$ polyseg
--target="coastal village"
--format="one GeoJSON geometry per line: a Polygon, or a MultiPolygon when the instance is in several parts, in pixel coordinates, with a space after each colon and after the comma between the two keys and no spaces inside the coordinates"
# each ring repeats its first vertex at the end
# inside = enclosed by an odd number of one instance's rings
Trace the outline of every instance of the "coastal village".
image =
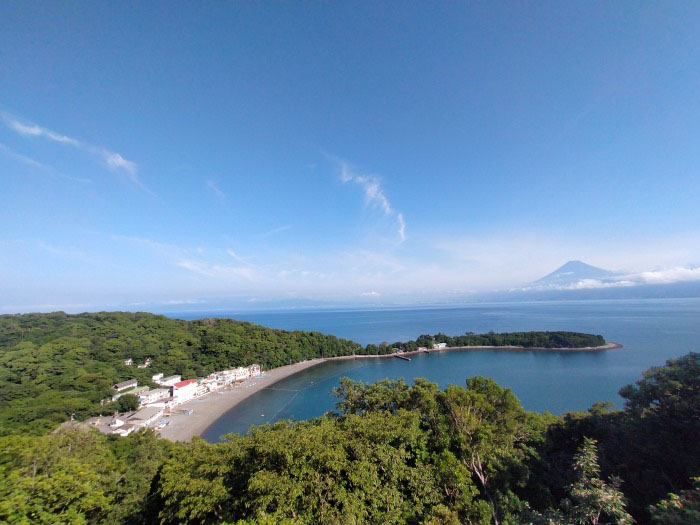
{"type": "MultiPolygon", "coordinates": [[[[249,366],[214,372],[203,378],[183,380],[181,375],[166,376],[162,373],[156,373],[151,378],[151,382],[158,385],[155,389],[147,385],[139,385],[138,380],[134,378],[113,384],[113,395],[102,402],[106,403],[116,401],[123,396],[129,394],[138,397],[138,410],[122,413],[111,413],[90,418],[80,424],[95,428],[105,434],[126,436],[140,429],[148,428],[159,431],[170,425],[172,421],[171,416],[191,416],[194,409],[179,406],[212,393],[243,386],[244,381],[262,376],[262,370],[260,364],[253,364],[249,366]]],[[[128,367],[135,366],[140,369],[149,368],[153,361],[147,358],[143,363],[136,365],[130,357],[121,362],[128,367]]],[[[410,361],[408,357],[403,357],[404,350],[392,348],[389,354],[375,357],[400,357],[410,361]]],[[[433,343],[432,350],[445,349],[446,343],[433,343]]],[[[416,352],[431,351],[427,348],[419,347],[416,352]]]]}
{"type": "MultiPolygon", "coordinates": [[[[125,436],[139,429],[148,428],[156,430],[162,429],[170,423],[169,416],[174,414],[175,408],[196,398],[228,388],[239,386],[245,380],[261,376],[263,371],[258,363],[249,366],[215,372],[203,378],[182,380],[181,375],[172,375],[165,378],[163,372],[152,375],[152,382],[158,385],[158,389],[143,385],[139,386],[137,379],[127,380],[113,385],[113,395],[110,401],[115,401],[122,396],[129,394],[138,397],[139,407],[135,412],[118,413],[89,418],[83,423],[95,428],[103,433],[125,436]]],[[[147,359],[139,368],[147,368],[152,362],[147,359]]],[[[122,362],[127,366],[133,366],[133,360],[127,359],[122,362]]],[[[182,413],[188,416],[192,409],[183,409],[182,413]]]]}

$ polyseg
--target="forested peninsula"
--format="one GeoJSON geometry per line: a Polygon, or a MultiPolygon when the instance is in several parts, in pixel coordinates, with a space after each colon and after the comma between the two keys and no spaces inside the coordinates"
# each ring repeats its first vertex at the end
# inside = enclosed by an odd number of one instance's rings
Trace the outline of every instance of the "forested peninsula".
{"type": "Polygon", "coordinates": [[[401,380],[365,384],[342,378],[335,390],[338,401],[335,411],[310,421],[259,426],[245,436],[231,435],[224,443],[211,445],[196,437],[192,443],[171,443],[147,429],[122,437],[104,434],[79,424],[57,426],[69,410],[80,417],[90,415],[115,381],[136,376],[147,383],[154,370],[196,376],[214,369],[259,362],[267,367],[307,358],[367,352],[361,345],[316,333],[279,331],[229,320],[179,321],[149,314],[104,313],[75,315],[43,314],[0,316],[0,522],[23,524],[101,523],[114,524],[314,523],[333,524],[509,524],[698,523],[700,508],[700,354],[692,353],[645,372],[641,379],[619,391],[626,403],[622,411],[600,402],[585,412],[560,417],[526,411],[512,392],[483,377],[465,378],[464,385],[444,388],[421,378],[411,385],[401,380]],[[141,364],[150,358],[150,368],[124,365],[125,358],[141,364]]]}
{"type": "Polygon", "coordinates": [[[391,347],[405,351],[414,351],[420,348],[431,348],[444,345],[445,348],[490,347],[521,347],[527,349],[568,349],[599,348],[605,346],[606,342],[603,336],[575,332],[557,331],[531,331],[527,332],[493,333],[477,334],[470,332],[460,336],[451,336],[441,333],[433,335],[421,335],[415,341],[401,342],[394,343],[391,347]]]}

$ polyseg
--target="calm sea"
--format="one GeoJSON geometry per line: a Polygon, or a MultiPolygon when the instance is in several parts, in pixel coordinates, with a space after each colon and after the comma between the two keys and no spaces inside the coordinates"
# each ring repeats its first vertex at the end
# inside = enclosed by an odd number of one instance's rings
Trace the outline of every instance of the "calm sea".
{"type": "Polygon", "coordinates": [[[489,377],[512,389],[527,409],[557,414],[587,409],[596,401],[611,401],[620,407],[622,402],[617,393],[620,388],[639,379],[643,370],[692,351],[700,351],[700,299],[662,299],[658,300],[633,300],[481,304],[455,308],[391,309],[364,310],[242,313],[200,312],[172,315],[178,318],[229,317],[287,330],[314,330],[353,340],[363,344],[415,339],[418,335],[442,332],[453,336],[466,332],[550,330],[570,330],[603,335],[607,340],[622,343],[624,349],[595,353],[476,351],[466,352],[449,352],[416,356],[409,362],[397,359],[367,359],[327,362],[285,379],[253,395],[227,413],[206,431],[203,438],[215,443],[222,434],[232,432],[245,433],[251,424],[269,423],[281,419],[301,420],[316,417],[334,408],[335,398],[329,393],[343,375],[366,383],[385,378],[404,378],[410,382],[416,377],[424,377],[444,387],[450,384],[464,385],[466,378],[477,375],[489,377]]]}

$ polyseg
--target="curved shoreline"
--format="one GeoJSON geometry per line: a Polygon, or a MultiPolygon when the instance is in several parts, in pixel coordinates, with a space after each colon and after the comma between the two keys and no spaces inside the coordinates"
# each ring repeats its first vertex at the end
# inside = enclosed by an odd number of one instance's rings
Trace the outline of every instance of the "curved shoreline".
{"type": "MultiPolygon", "coordinates": [[[[359,354],[353,355],[313,359],[279,367],[266,372],[261,376],[244,381],[241,385],[205,395],[178,406],[179,413],[169,416],[170,424],[159,431],[162,438],[172,441],[190,442],[193,437],[200,436],[213,424],[226,413],[238,404],[255,393],[301,371],[327,361],[375,358],[392,358],[395,354],[372,355],[359,354]],[[182,409],[193,409],[192,414],[182,415],[182,409]]],[[[399,354],[405,356],[455,351],[495,350],[500,351],[523,352],[535,351],[540,352],[596,352],[622,348],[621,344],[612,342],[598,347],[566,348],[554,348],[511,346],[469,346],[406,352],[399,354]]]]}
{"type": "Polygon", "coordinates": [[[272,385],[281,380],[325,361],[325,358],[317,358],[275,368],[266,372],[261,376],[244,381],[241,385],[210,393],[180,405],[177,413],[169,417],[170,424],[159,431],[160,436],[171,441],[190,442],[193,437],[200,436],[217,420],[242,401],[257,392],[272,385]],[[188,415],[181,414],[183,409],[192,409],[192,413],[188,415]]]}

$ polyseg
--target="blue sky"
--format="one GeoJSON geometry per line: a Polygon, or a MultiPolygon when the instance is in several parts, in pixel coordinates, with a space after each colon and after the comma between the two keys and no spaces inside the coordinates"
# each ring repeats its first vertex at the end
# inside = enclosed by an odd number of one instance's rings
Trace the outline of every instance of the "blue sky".
{"type": "Polygon", "coordinates": [[[8,0],[0,5],[0,270],[0,311],[133,308],[183,304],[249,304],[269,300],[410,302],[453,298],[472,291],[509,287],[541,277],[570,258],[624,272],[673,271],[700,265],[700,31],[700,4],[636,2],[197,2],[128,3],[47,2],[38,7],[8,0]]]}

